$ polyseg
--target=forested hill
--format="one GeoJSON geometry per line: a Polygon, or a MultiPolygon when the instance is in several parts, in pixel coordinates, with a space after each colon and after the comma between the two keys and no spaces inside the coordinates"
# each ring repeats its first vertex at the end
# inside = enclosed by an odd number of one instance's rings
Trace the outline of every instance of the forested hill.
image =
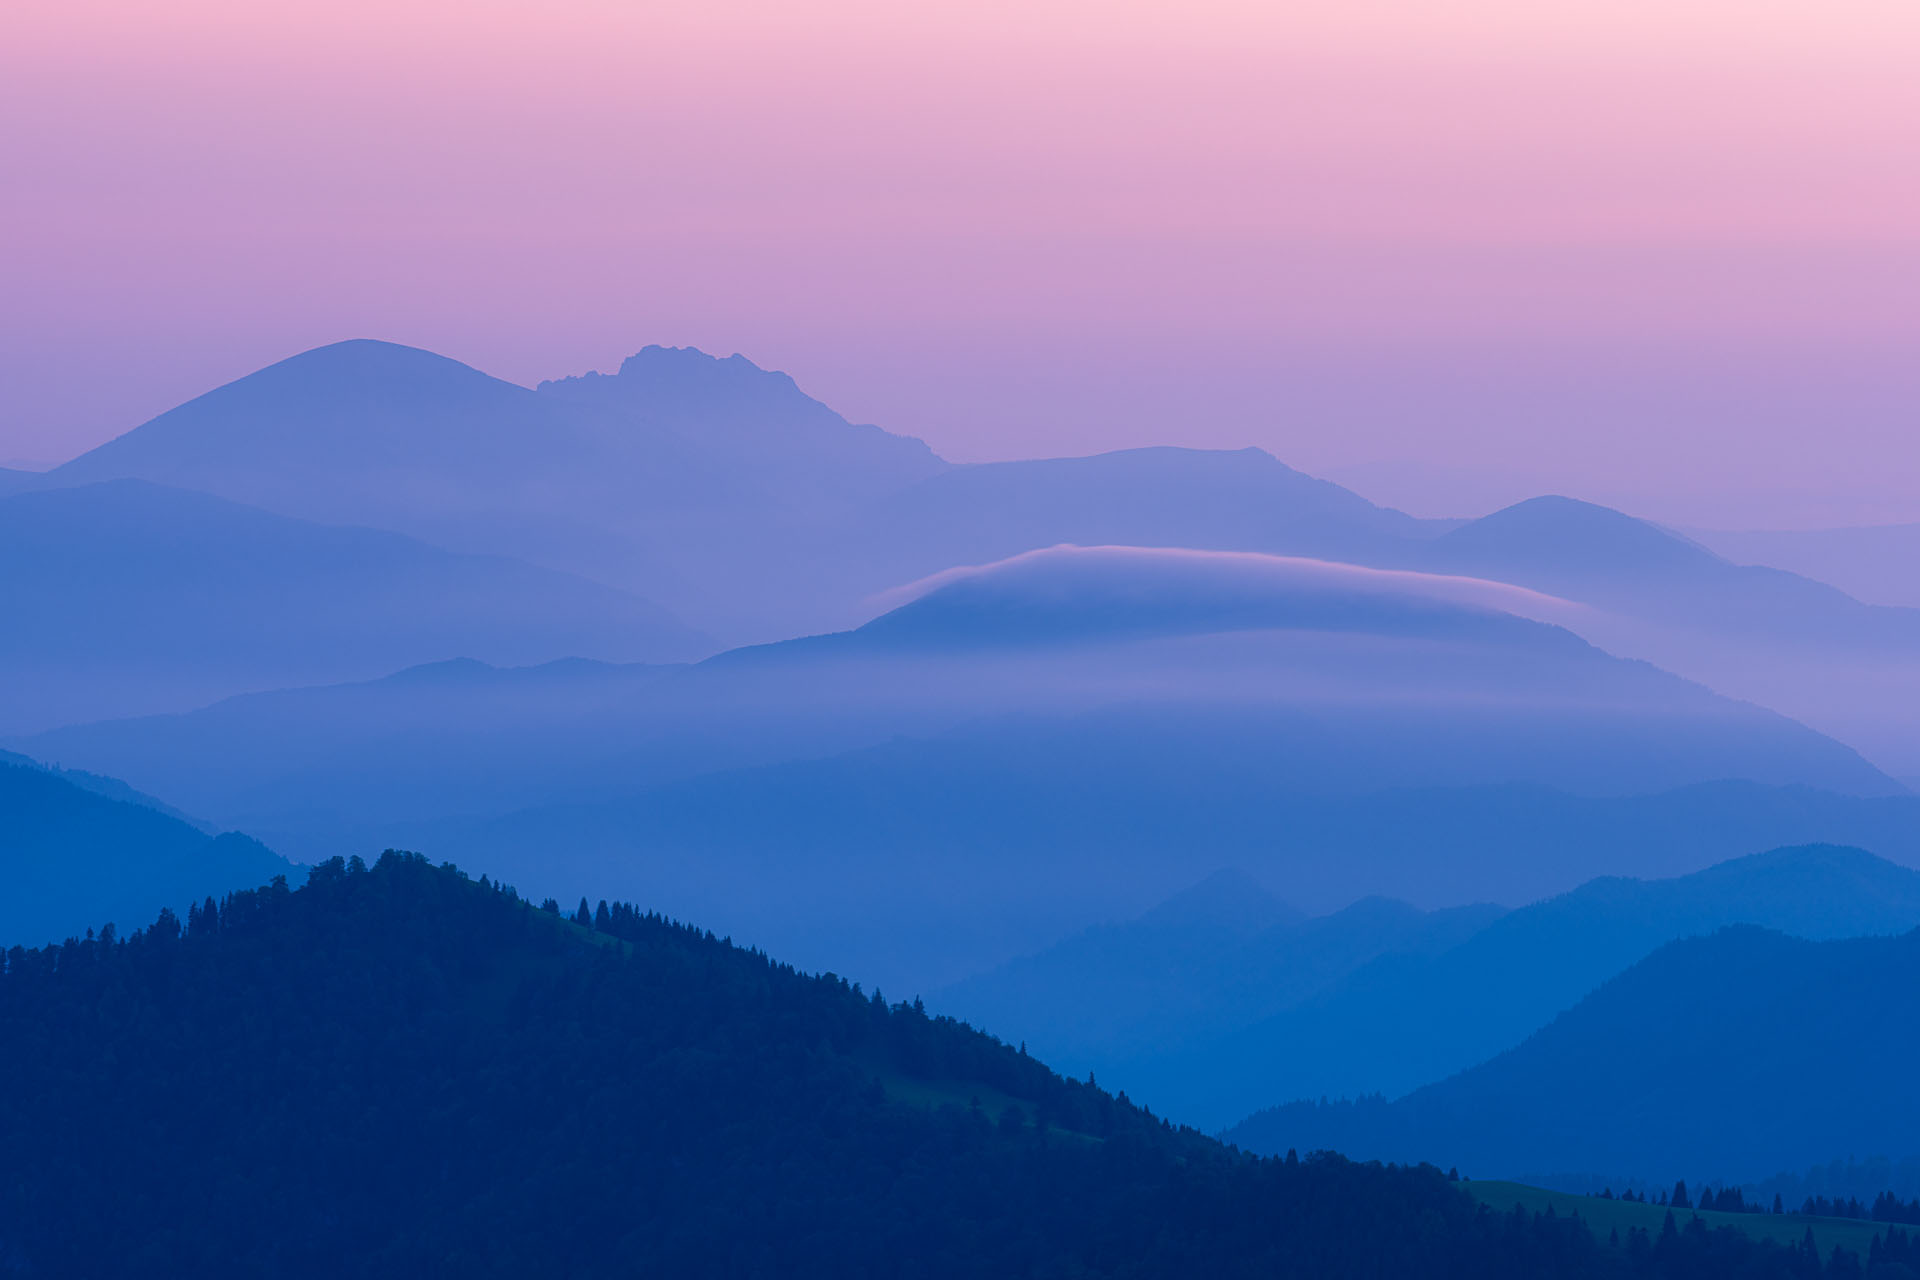
{"type": "Polygon", "coordinates": [[[375,868],[328,862],[297,892],[278,881],[129,935],[7,953],[0,1012],[10,1071],[0,1099],[0,1265],[9,1275],[888,1276],[1818,1276],[1819,1260],[1698,1229],[1602,1243],[1573,1221],[1481,1210],[1435,1170],[1356,1165],[1334,1157],[1254,1160],[1046,1068],[1017,1049],[831,977],[810,977],[686,926],[606,904],[575,920],[411,855],[387,854],[375,868]]]}

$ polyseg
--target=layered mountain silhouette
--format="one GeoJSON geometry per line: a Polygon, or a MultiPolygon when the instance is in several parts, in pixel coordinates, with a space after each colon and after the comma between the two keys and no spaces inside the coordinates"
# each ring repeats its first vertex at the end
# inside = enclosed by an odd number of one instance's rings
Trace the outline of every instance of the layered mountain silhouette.
{"type": "Polygon", "coordinates": [[[67,939],[0,962],[0,1017],[32,1070],[0,1125],[25,1170],[0,1231],[0,1264],[90,1250],[123,1269],[394,1270],[414,1240],[471,1275],[582,1255],[546,1225],[587,1205],[615,1256],[677,1270],[744,1213],[772,1215],[833,1248],[801,1258],[729,1237],[726,1271],[859,1273],[911,1243],[926,1274],[977,1272],[985,1258],[1061,1273],[1124,1273],[1171,1239],[1185,1271],[1290,1195],[1339,1231],[1257,1237],[1296,1270],[1336,1275],[1357,1233],[1418,1246],[1368,1255],[1355,1274],[1501,1274],[1445,1247],[1458,1230],[1526,1246],[1513,1274],[1681,1273],[1672,1239],[1613,1255],[1460,1208],[1437,1178],[1316,1160],[1251,1163],[1156,1118],[1230,1124],[1243,1145],[1455,1164],[1475,1175],[1753,1178],[1858,1154],[1920,1160],[1910,983],[1920,910],[1920,763],[1908,712],[1920,694],[1920,611],[1854,599],[1843,567],[1713,540],[1556,495],[1469,520],[1415,520],[1254,450],[1133,449],[1087,457],[953,465],[917,440],[844,418],[783,373],[687,348],[645,347],[616,370],[520,387],[421,349],[356,340],[306,352],[207,393],[46,474],[0,471],[0,735],[32,758],[0,754],[0,946],[67,939]],[[1005,1045],[626,907],[559,913],[408,854],[344,864],[403,847],[558,895],[616,895],[989,1024],[1005,1045]],[[303,1155],[296,1176],[259,1188],[193,1144],[208,1132],[303,1155]],[[1405,1195],[1419,1213],[1356,1215],[1314,1173],[1405,1195]],[[147,1252],[115,1251],[58,1217],[76,1204],[147,1252]],[[1018,1043],[1157,1112],[1052,1075],[1018,1043]],[[181,1080],[226,1109],[177,1107],[181,1080]],[[146,1162],[94,1158],[131,1140],[146,1162]]]}
{"type": "Polygon", "coordinates": [[[55,774],[63,781],[79,788],[110,799],[148,808],[208,834],[216,834],[217,828],[210,824],[130,786],[118,779],[85,771],[44,764],[25,755],[8,751],[0,751],[0,764],[45,770],[55,774]]]}
{"type": "MultiPolygon", "coordinates": [[[[313,858],[351,838],[437,850],[458,840],[480,868],[518,876],[538,865],[563,886],[592,868],[651,884],[665,902],[743,928],[837,927],[785,908],[806,900],[889,952],[858,954],[886,977],[917,937],[926,943],[918,980],[947,979],[1171,892],[1206,864],[1250,855],[1276,885],[1305,884],[1318,902],[1387,890],[1443,903],[1563,890],[1599,869],[1577,857],[1546,864],[1531,852],[1539,832],[1510,832],[1454,866],[1423,853],[1455,838],[1441,822],[1409,842],[1360,834],[1397,806],[1368,811],[1361,797],[1473,787],[1545,787],[1565,798],[1645,795],[1732,779],[1870,797],[1900,790],[1845,747],[1776,716],[1592,648],[1567,631],[1501,608],[1557,613],[1565,604],[1499,584],[1249,554],[1062,548],[939,579],[914,599],[855,631],[736,651],[681,670],[566,664],[523,672],[447,666],[376,684],[251,696],[188,715],[69,728],[31,740],[33,752],[125,779],[313,858]],[[951,935],[904,923],[907,909],[940,912],[951,935]],[[1350,839],[1334,817],[1369,811],[1350,839]]],[[[791,932],[776,933],[810,963],[842,963],[791,932]]]]}
{"type": "Polygon", "coordinates": [[[4,815],[4,836],[0,838],[0,948],[58,941],[111,921],[135,928],[165,906],[183,912],[189,903],[296,872],[294,867],[255,840],[235,832],[214,836],[151,799],[111,780],[48,768],[9,752],[0,756],[0,815],[4,815]]]}
{"type": "Polygon", "coordinates": [[[0,501],[0,593],[9,601],[8,626],[0,631],[0,657],[12,686],[0,727],[17,733],[64,722],[192,707],[239,691],[378,676],[407,665],[454,655],[518,664],[574,654],[623,659],[696,657],[711,646],[701,636],[651,603],[600,584],[502,558],[452,554],[391,532],[311,524],[198,493],[137,480],[33,491],[0,501]]]}
{"type": "Polygon", "coordinates": [[[1404,550],[1405,563],[1433,571],[1470,574],[1528,586],[1595,607],[1570,626],[1611,653],[1643,658],[1733,696],[1759,702],[1842,738],[1900,776],[1920,774],[1920,759],[1902,709],[1920,694],[1920,610],[1863,604],[1837,588],[1781,569],[1733,563],[1691,539],[1610,509],[1560,496],[1525,501],[1404,550]]]}
{"type": "Polygon", "coordinates": [[[766,621],[810,594],[791,580],[805,567],[823,523],[843,519],[848,502],[910,483],[945,466],[920,442],[847,423],[780,374],[761,370],[740,356],[718,361],[697,351],[647,348],[616,373],[519,388],[427,351],[360,339],[311,350],[207,393],[54,470],[53,484],[131,477],[203,491],[299,518],[396,530],[455,550],[516,557],[637,591],[696,621],[769,633],[766,621]]]}
{"type": "Polygon", "coordinates": [[[308,351],[202,396],[31,482],[40,487],[127,476],[199,490],[302,519],[392,529],[456,551],[509,556],[639,593],[729,646],[849,628],[875,615],[882,592],[960,564],[983,564],[1064,542],[1258,551],[1499,579],[1592,605],[1574,629],[1609,652],[1649,660],[1733,697],[1759,702],[1851,743],[1897,776],[1920,776],[1920,758],[1894,708],[1920,696],[1920,611],[1868,606],[1807,577],[1730,562],[1665,529],[1569,498],[1540,498],[1471,522],[1417,520],[1290,469],[1260,450],[1140,449],[1089,457],[950,466],[917,441],[849,422],[802,392],[789,376],[689,349],[647,347],[614,372],[517,387],[426,351],[361,339],[308,351]]]}
{"type": "Polygon", "coordinates": [[[1136,1053],[1123,1073],[1115,1060],[1104,1075],[1194,1123],[1216,1127],[1273,1100],[1401,1094],[1467,1069],[1515,1045],[1603,982],[1667,942],[1742,923],[1816,939],[1902,933],[1920,926],[1920,873],[1856,849],[1813,846],[1779,849],[1722,863],[1695,874],[1659,881],[1610,876],[1509,913],[1444,952],[1395,949],[1353,969],[1265,1020],[1249,1019],[1230,1034],[1194,1038],[1154,1061],[1136,1053]]]}
{"type": "Polygon", "coordinates": [[[1442,1150],[1475,1176],[1637,1172],[1644,1176],[1750,1180],[1855,1153],[1911,1158],[1920,1148],[1920,1102],[1911,1086],[1912,1063],[1920,1056],[1920,989],[1905,978],[1920,961],[1920,933],[1814,942],[1751,926],[1736,926],[1708,936],[1673,942],[1612,979],[1522,1043],[1490,1061],[1398,1100],[1294,1104],[1255,1114],[1229,1132],[1230,1139],[1253,1150],[1330,1147],[1363,1158],[1407,1159],[1442,1150]]]}
{"type": "MultiPolygon", "coordinates": [[[[140,777],[158,769],[201,809],[225,809],[176,749],[179,742],[232,758],[239,778],[274,770],[275,737],[298,741],[302,769],[332,739],[351,752],[372,726],[463,724],[482,734],[489,721],[521,760],[556,759],[578,774],[600,756],[616,766],[586,785],[633,784],[961,729],[1001,716],[1069,724],[1086,713],[1255,724],[1315,737],[1312,756],[1247,758],[1275,791],[1528,780],[1599,793],[1741,777],[1873,794],[1899,790],[1848,750],[1788,722],[1641,665],[1613,660],[1565,631],[1501,609],[1560,611],[1561,603],[1495,584],[1250,555],[1064,547],[953,576],[859,630],[731,652],[680,672],[569,663],[532,672],[488,672],[474,664],[353,689],[262,695],[171,721],[65,730],[44,740],[77,764],[99,756],[103,772],[140,777]],[[1414,734],[1446,733],[1453,749],[1427,750],[1414,734]],[[454,679],[465,714],[438,695],[454,679]],[[1578,735],[1550,731],[1577,722],[1578,735]]],[[[396,782],[437,765],[395,759],[396,782]]],[[[513,785],[507,776],[473,777],[477,789],[513,785]]]]}
{"type": "Polygon", "coordinates": [[[426,351],[360,339],[311,350],[203,395],[56,469],[45,481],[54,486],[128,477],[199,490],[304,519],[394,529],[455,550],[514,556],[639,592],[727,640],[765,640],[860,622],[868,595],[959,563],[979,563],[1063,541],[1249,548],[1310,554],[1357,553],[1427,526],[1284,467],[1265,453],[1151,449],[1082,458],[951,467],[919,441],[849,422],[802,392],[786,374],[763,370],[738,355],[719,360],[693,349],[647,347],[611,374],[559,379],[528,391],[426,351]]]}
{"type": "Polygon", "coordinates": [[[1764,564],[1830,583],[1863,601],[1880,605],[1920,607],[1920,523],[1800,530],[1758,531],[1691,530],[1689,535],[1722,555],[1742,563],[1764,564]]]}
{"type": "Polygon", "coordinates": [[[1386,898],[1366,898],[1328,916],[1308,917],[1283,906],[1246,873],[1221,871],[1129,922],[1096,926],[1044,950],[932,994],[933,1006],[1026,1043],[1039,1055],[1072,1074],[1094,1071],[1163,1107],[1172,1094],[1142,1093],[1133,1079],[1141,1060],[1170,1055],[1298,1003],[1381,955],[1448,951],[1486,927],[1504,909],[1489,905],[1426,912],[1386,898]]]}

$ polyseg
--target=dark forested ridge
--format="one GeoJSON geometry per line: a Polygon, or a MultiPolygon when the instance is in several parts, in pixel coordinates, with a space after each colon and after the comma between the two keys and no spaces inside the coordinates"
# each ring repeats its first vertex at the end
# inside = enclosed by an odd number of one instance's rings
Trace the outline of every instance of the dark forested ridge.
{"type": "Polygon", "coordinates": [[[415,856],[389,854],[373,869],[331,861],[302,888],[246,890],[134,934],[7,953],[0,1021],[11,1064],[0,1117],[8,1174],[0,1192],[0,1264],[14,1275],[623,1275],[1442,1276],[1819,1275],[1821,1260],[1704,1229],[1601,1242],[1574,1221],[1482,1209],[1434,1170],[1357,1165],[1335,1157],[1252,1159],[1094,1088],[1060,1078],[1018,1049],[832,977],[811,977],[693,929],[618,905],[570,919],[415,856]]]}

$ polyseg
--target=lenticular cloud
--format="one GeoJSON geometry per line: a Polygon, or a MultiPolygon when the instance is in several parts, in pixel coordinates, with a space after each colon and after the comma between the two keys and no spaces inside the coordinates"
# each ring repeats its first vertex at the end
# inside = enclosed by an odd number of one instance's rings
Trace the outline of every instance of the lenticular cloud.
{"type": "Polygon", "coordinates": [[[1570,625],[1588,611],[1580,604],[1519,586],[1471,577],[1379,568],[1256,552],[1062,544],[982,565],[956,567],[889,591],[870,601],[878,610],[907,612],[948,601],[1078,611],[1100,606],[1249,615],[1284,621],[1275,610],[1287,609],[1295,622],[1310,625],[1314,619],[1387,622],[1396,617],[1452,613],[1503,614],[1556,625],[1570,625]]]}

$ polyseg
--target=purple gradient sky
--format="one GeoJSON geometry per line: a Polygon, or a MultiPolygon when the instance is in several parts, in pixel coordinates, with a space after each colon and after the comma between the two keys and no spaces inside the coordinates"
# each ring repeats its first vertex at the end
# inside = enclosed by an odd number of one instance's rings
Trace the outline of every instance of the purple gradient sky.
{"type": "Polygon", "coordinates": [[[927,4],[445,0],[15,0],[0,64],[0,458],[64,458],[214,384],[303,347],[354,335],[425,345],[522,383],[601,366],[648,342],[689,343],[784,368],[847,415],[920,435],[959,460],[1084,451],[1142,443],[1261,444],[1291,462],[1423,513],[1469,513],[1542,490],[1570,491],[1668,520],[1753,527],[1920,519],[1920,9],[1907,0],[1682,0],[1659,6],[1527,1],[1140,4],[1048,0],[927,4]]]}

